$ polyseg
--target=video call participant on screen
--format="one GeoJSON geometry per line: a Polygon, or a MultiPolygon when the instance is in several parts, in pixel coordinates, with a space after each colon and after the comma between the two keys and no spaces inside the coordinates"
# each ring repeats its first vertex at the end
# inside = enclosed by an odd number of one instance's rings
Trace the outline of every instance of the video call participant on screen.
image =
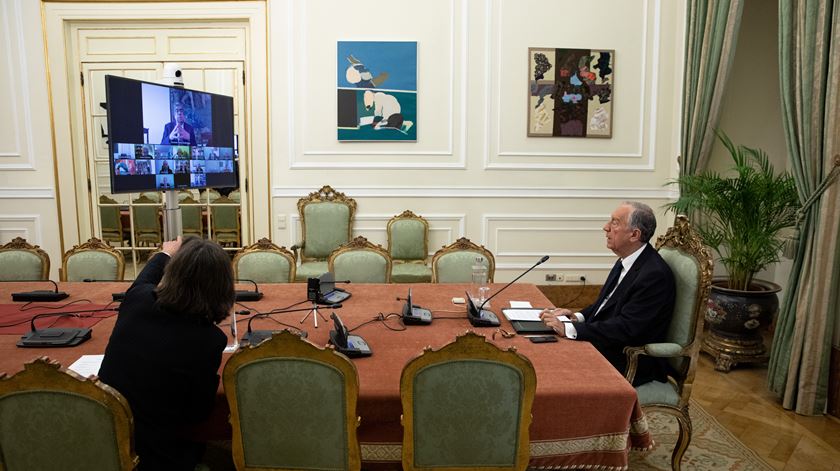
{"type": "Polygon", "coordinates": [[[219,381],[218,370],[227,339],[217,324],[227,318],[234,302],[233,276],[230,259],[217,243],[190,236],[182,241],[180,237],[176,241],[164,242],[162,251],[151,259],[128,290],[120,308],[116,324],[109,340],[99,374],[100,379],[122,393],[130,404],[135,419],[135,442],[140,461],[138,470],[193,470],[204,452],[204,444],[191,441],[189,429],[209,416],[213,408],[219,381]]]}
{"type": "Polygon", "coordinates": [[[167,161],[163,161],[160,168],[158,172],[160,174],[173,174],[172,170],[169,166],[167,161]]]}
{"type": "MultiPolygon", "coordinates": [[[[648,243],[655,231],[656,223],[655,215],[649,206],[636,202],[623,202],[611,215],[610,221],[604,225],[608,248],[620,257],[610,273],[595,303],[578,312],[563,308],[543,311],[541,318],[561,336],[571,339],[589,341],[623,375],[627,366],[623,347],[636,346],[663,340],[671,318],[675,300],[675,282],[671,270],[653,247],[648,243]]],[[[633,386],[654,380],[665,381],[665,365],[655,358],[641,356],[633,386]]]]}
{"type": "Polygon", "coordinates": [[[175,121],[166,124],[164,128],[161,144],[169,145],[170,144],[188,144],[191,146],[196,146],[196,141],[193,127],[186,122],[185,110],[183,104],[176,102],[174,105],[174,111],[175,121]]]}

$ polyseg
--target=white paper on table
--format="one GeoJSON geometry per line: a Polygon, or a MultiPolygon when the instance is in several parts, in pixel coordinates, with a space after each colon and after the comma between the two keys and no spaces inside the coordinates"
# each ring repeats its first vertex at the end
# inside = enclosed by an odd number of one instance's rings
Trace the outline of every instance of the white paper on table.
{"type": "Polygon", "coordinates": [[[81,357],[68,367],[68,369],[73,371],[86,378],[93,375],[97,375],[104,357],[104,353],[99,355],[82,355],[81,357]]]}
{"type": "Polygon", "coordinates": [[[530,302],[526,301],[512,301],[514,300],[510,301],[510,307],[515,309],[522,308],[532,308],[532,306],[530,302]]]}
{"type": "Polygon", "coordinates": [[[540,308],[508,308],[502,310],[503,315],[510,321],[540,321],[540,313],[544,310],[540,308]]]}

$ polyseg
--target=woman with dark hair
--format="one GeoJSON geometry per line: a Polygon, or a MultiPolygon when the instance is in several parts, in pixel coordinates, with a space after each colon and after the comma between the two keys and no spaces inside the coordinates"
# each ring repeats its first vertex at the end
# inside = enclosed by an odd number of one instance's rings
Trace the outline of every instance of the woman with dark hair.
{"type": "Polygon", "coordinates": [[[190,236],[182,241],[180,237],[175,241],[163,242],[162,253],[153,256],[126,293],[99,372],[100,379],[122,393],[130,404],[135,419],[135,442],[140,461],[138,470],[193,470],[203,454],[204,444],[192,442],[188,437],[189,428],[207,418],[213,409],[219,380],[218,371],[227,337],[216,325],[229,316],[235,298],[231,260],[217,243],[190,236]]]}

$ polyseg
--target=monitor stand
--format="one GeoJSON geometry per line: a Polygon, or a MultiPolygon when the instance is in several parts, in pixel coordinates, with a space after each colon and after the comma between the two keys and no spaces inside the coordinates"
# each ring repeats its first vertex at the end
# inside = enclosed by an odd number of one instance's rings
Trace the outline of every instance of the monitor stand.
{"type": "Polygon", "coordinates": [[[173,189],[164,191],[163,224],[163,232],[165,241],[175,240],[177,237],[182,235],[182,227],[181,210],[176,189],[173,189]]]}

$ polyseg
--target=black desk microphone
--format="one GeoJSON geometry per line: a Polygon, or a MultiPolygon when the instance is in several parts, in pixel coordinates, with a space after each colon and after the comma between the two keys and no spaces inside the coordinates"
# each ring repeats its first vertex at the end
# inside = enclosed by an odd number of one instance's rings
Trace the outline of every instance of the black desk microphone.
{"type": "MultiPolygon", "coordinates": [[[[272,330],[252,330],[251,324],[254,319],[268,317],[269,315],[276,314],[309,311],[313,309],[310,306],[305,308],[287,309],[277,309],[262,313],[256,313],[248,319],[246,332],[242,336],[241,340],[243,344],[247,344],[256,345],[269,338],[276,332],[272,330]]],[[[308,337],[306,331],[300,330],[298,335],[304,338],[308,337]]],[[[238,311],[237,314],[247,314],[251,311],[238,311]]],[[[333,308],[342,308],[341,304],[329,306],[333,308]]]]}
{"type": "Polygon", "coordinates": [[[467,293],[467,313],[468,319],[473,326],[478,327],[493,327],[501,325],[498,318],[492,311],[483,309],[486,304],[494,297],[506,289],[515,282],[541,264],[545,262],[549,259],[548,255],[542,257],[539,261],[495,293],[486,299],[481,305],[476,306],[467,293]]]}
{"type": "MultiPolygon", "coordinates": [[[[128,280],[102,280],[87,278],[81,280],[86,283],[91,283],[108,282],[112,283],[119,282],[131,282],[128,280]]],[[[125,297],[125,291],[119,292],[112,293],[112,300],[116,302],[122,302],[125,297]]]]}
{"type": "Polygon", "coordinates": [[[48,280],[4,280],[8,282],[49,282],[54,286],[54,290],[37,290],[26,292],[12,293],[12,300],[16,302],[54,302],[62,300],[70,296],[65,292],[59,291],[57,283],[52,280],[46,279],[48,280]]]}
{"type": "Polygon", "coordinates": [[[256,301],[262,299],[263,293],[259,291],[258,285],[254,280],[248,279],[236,279],[235,282],[251,282],[254,286],[254,291],[246,290],[235,290],[235,301],[256,301]]]}
{"type": "Polygon", "coordinates": [[[106,308],[100,309],[46,313],[38,314],[32,317],[30,324],[31,331],[23,335],[16,345],[19,347],[41,348],[74,346],[84,342],[91,338],[91,328],[54,328],[36,329],[35,324],[35,319],[50,317],[63,317],[67,316],[80,317],[78,314],[87,313],[111,311],[115,311],[119,308],[106,308]]]}

